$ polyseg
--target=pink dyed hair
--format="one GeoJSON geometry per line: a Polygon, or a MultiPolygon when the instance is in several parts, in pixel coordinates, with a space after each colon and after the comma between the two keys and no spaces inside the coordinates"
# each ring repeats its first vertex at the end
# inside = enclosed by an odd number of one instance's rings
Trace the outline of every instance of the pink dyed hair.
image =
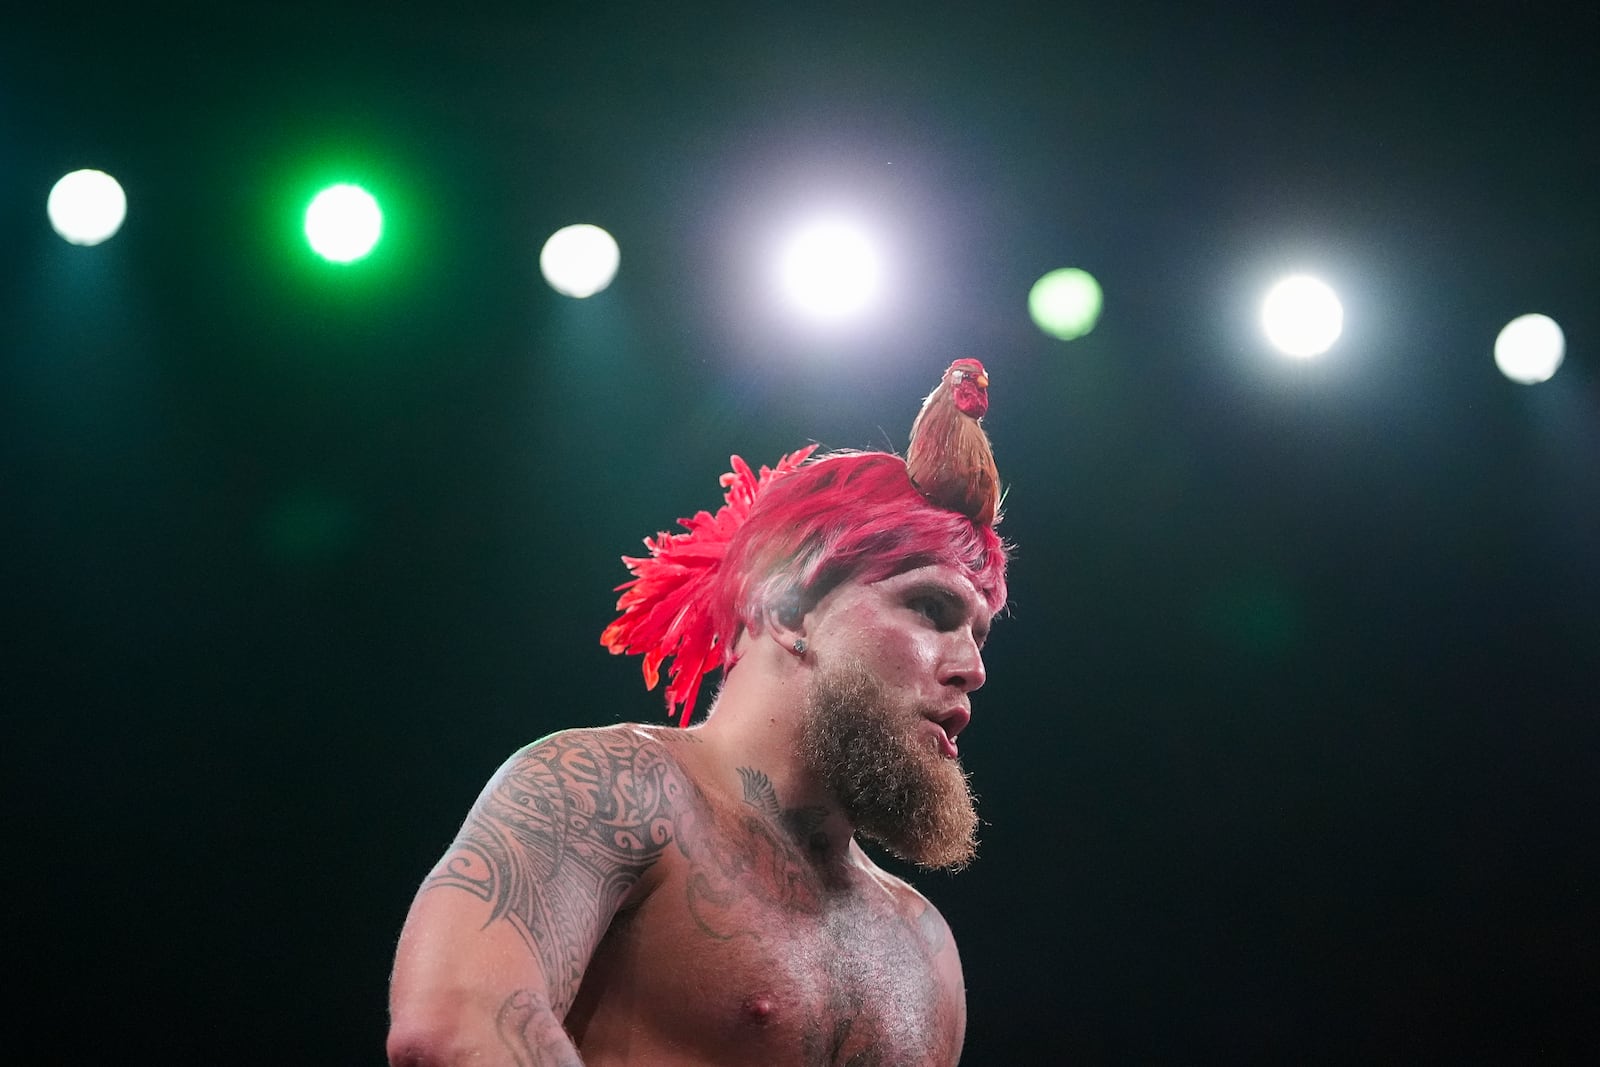
{"type": "Polygon", "coordinates": [[[731,540],[716,576],[710,618],[727,667],[732,667],[741,628],[760,634],[768,610],[799,618],[834,587],[852,580],[872,582],[924,566],[945,564],[968,573],[992,612],[1001,611],[1006,601],[1007,546],[991,527],[931,503],[913,485],[902,457],[882,452],[838,452],[818,457],[770,482],[756,497],[748,517],[731,540]]]}

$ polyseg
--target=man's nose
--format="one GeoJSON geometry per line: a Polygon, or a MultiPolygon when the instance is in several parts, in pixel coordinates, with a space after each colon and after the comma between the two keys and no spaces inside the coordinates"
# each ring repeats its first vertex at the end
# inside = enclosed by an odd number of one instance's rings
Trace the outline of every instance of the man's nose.
{"type": "Polygon", "coordinates": [[[941,680],[943,684],[956,687],[963,693],[970,693],[982,687],[987,679],[981,652],[970,635],[964,635],[959,646],[946,661],[941,680]]]}

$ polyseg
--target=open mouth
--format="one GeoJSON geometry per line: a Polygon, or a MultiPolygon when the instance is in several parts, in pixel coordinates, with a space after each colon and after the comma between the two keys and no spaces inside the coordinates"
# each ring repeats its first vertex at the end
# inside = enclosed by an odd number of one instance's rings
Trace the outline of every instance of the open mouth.
{"type": "Polygon", "coordinates": [[[970,720],[971,714],[969,710],[963,707],[955,707],[936,716],[930,716],[929,720],[937,729],[937,738],[941,754],[948,759],[955,759],[958,755],[956,739],[970,720]]]}

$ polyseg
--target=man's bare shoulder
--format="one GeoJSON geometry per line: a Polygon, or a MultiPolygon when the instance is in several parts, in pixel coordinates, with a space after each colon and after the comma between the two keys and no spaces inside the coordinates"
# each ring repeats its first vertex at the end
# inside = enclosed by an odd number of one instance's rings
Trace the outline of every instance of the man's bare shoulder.
{"type": "Polygon", "coordinates": [[[698,739],[680,730],[635,723],[621,723],[599,727],[576,727],[553,732],[525,745],[505,762],[497,777],[515,776],[520,772],[540,768],[555,772],[565,787],[578,786],[595,778],[626,789],[651,783],[676,787],[693,781],[694,760],[688,758],[690,750],[699,746],[698,739]]]}
{"type": "Polygon", "coordinates": [[[597,727],[576,727],[553,732],[531,742],[513,754],[502,769],[504,774],[531,762],[574,769],[590,767],[601,773],[626,771],[663,761],[680,773],[691,770],[682,755],[699,741],[685,730],[629,722],[597,727]]]}
{"type": "Polygon", "coordinates": [[[519,754],[546,747],[565,748],[585,748],[599,746],[609,749],[624,750],[682,743],[697,743],[698,739],[691,732],[674,728],[631,722],[623,722],[605,726],[566,728],[543,736],[525,746],[519,754]]]}
{"type": "Polygon", "coordinates": [[[559,1018],[572,1001],[597,944],[618,911],[648,894],[658,878],[661,861],[673,856],[679,799],[691,789],[664,745],[646,728],[626,725],[558,731],[527,745],[508,758],[483,789],[451,845],[424,882],[418,897],[435,926],[490,931],[488,944],[503,931],[514,933],[528,950],[559,1018]]]}
{"type": "Polygon", "coordinates": [[[673,807],[685,787],[685,776],[652,731],[632,723],[596,728],[573,728],[546,735],[511,754],[483,789],[453,848],[482,853],[481,865],[447,858],[428,884],[457,884],[457,869],[484,866],[483,878],[503,878],[512,873],[550,877],[560,866],[560,856],[576,847],[599,868],[608,864],[627,869],[651,866],[672,837],[673,807]]]}
{"type": "Polygon", "coordinates": [[[651,867],[677,835],[683,804],[693,805],[698,794],[696,765],[689,752],[700,743],[682,730],[632,723],[621,723],[608,726],[569,728],[542,737],[512,755],[487,790],[510,800],[514,808],[532,808],[552,821],[553,841],[575,846],[591,838],[604,838],[608,848],[615,846],[648,855],[651,867]]]}
{"type": "Polygon", "coordinates": [[[857,858],[863,869],[890,900],[897,915],[915,928],[932,956],[936,956],[945,951],[954,952],[954,941],[950,927],[937,907],[911,883],[883,869],[856,845],[857,858]]]}

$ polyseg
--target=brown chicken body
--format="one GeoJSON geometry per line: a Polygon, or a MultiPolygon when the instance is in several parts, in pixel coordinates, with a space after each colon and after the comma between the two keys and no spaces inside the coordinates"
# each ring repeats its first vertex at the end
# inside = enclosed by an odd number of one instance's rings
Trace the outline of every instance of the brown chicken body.
{"type": "Polygon", "coordinates": [[[921,492],[936,504],[960,512],[982,525],[994,524],[1000,497],[999,477],[990,443],[980,421],[988,408],[988,377],[977,359],[957,359],[947,370],[937,388],[926,398],[912,428],[906,460],[910,476],[921,492]]]}

